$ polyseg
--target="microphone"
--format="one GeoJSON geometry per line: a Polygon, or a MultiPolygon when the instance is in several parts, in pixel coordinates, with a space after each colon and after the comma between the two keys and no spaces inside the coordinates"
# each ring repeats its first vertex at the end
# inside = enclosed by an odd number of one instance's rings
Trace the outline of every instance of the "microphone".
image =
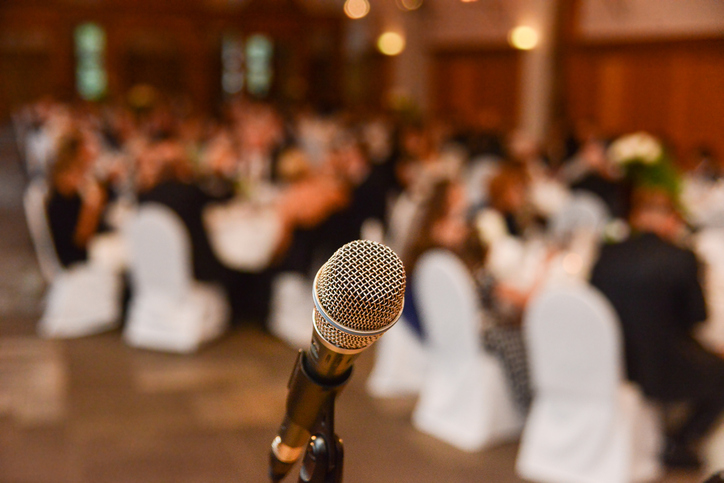
{"type": "Polygon", "coordinates": [[[321,414],[323,406],[342,389],[351,375],[353,363],[360,353],[374,342],[399,319],[402,312],[406,280],[404,267],[398,256],[387,246],[369,240],[356,240],[338,249],[316,274],[313,287],[313,333],[309,350],[300,352],[289,382],[285,417],[271,446],[269,473],[272,481],[280,481],[300,457],[321,414]]]}

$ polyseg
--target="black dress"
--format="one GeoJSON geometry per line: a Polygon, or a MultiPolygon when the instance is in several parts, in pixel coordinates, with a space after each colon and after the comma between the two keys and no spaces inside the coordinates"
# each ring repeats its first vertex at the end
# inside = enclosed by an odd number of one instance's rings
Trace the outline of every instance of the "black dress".
{"type": "Polygon", "coordinates": [[[76,230],[82,206],[82,199],[77,193],[70,196],[66,196],[54,190],[50,196],[47,205],[47,213],[51,234],[57,255],[63,267],[67,267],[74,263],[87,260],[87,251],[85,247],[81,247],[76,244],[74,240],[76,230]]]}

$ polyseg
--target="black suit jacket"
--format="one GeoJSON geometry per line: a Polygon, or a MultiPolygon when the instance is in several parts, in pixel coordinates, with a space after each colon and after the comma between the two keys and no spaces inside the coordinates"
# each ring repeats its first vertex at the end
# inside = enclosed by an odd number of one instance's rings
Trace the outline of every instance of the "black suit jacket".
{"type": "Polygon", "coordinates": [[[624,339],[626,362],[629,378],[639,384],[648,396],[663,400],[686,399],[709,390],[707,380],[711,370],[719,370],[724,362],[700,347],[691,336],[692,326],[706,318],[706,306],[698,275],[698,263],[694,254],[665,241],[652,233],[643,233],[619,244],[604,246],[599,259],[593,270],[591,282],[610,300],[620,319],[624,339]]]}

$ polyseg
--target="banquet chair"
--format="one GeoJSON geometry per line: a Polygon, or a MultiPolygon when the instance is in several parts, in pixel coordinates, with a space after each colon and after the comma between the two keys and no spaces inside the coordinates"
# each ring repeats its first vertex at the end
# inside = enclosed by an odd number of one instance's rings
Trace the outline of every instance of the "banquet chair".
{"type": "Polygon", "coordinates": [[[23,201],[26,218],[30,235],[36,254],[41,273],[46,282],[50,283],[62,269],[61,265],[56,253],[50,230],[46,206],[48,195],[47,183],[38,179],[31,182],[26,188],[23,201]]]}
{"type": "Polygon", "coordinates": [[[382,338],[375,343],[375,359],[374,364],[366,383],[367,392],[374,397],[383,398],[401,397],[419,394],[423,384],[427,367],[427,352],[423,343],[403,316],[382,338]]]}
{"type": "Polygon", "coordinates": [[[703,286],[707,303],[708,315],[706,323],[702,325],[700,334],[703,342],[713,350],[719,352],[724,352],[724,228],[718,228],[706,227],[694,235],[694,250],[705,266],[705,276],[703,286]]]}
{"type": "MultiPolygon", "coordinates": [[[[367,392],[374,397],[383,398],[403,397],[418,394],[422,385],[423,377],[426,365],[426,355],[423,343],[403,315],[393,327],[386,332],[385,336],[375,343],[375,362],[366,382],[367,392]]],[[[385,243],[384,230],[382,223],[375,219],[367,219],[361,227],[361,238],[381,243],[385,243]]]]}
{"type": "Polygon", "coordinates": [[[278,273],[272,282],[269,321],[268,326],[270,333],[284,342],[292,348],[305,348],[309,345],[313,332],[312,317],[314,307],[312,295],[312,282],[306,275],[293,271],[278,273]]]}
{"type": "Polygon", "coordinates": [[[473,280],[463,263],[448,250],[434,249],[422,256],[413,274],[414,288],[419,312],[428,340],[427,368],[412,418],[415,428],[465,451],[476,451],[493,444],[518,437],[524,420],[516,409],[501,366],[498,359],[482,350],[480,339],[481,313],[473,280]]]}
{"type": "Polygon", "coordinates": [[[565,483],[618,483],[653,480],[660,475],[659,453],[662,437],[659,419],[653,408],[645,402],[638,388],[623,380],[622,344],[617,318],[613,308],[600,292],[584,282],[549,286],[532,300],[524,316],[524,327],[534,398],[521,439],[516,465],[518,475],[530,481],[565,483]]]}
{"type": "Polygon", "coordinates": [[[86,262],[75,264],[59,272],[51,282],[45,300],[45,307],[37,329],[40,336],[47,338],[74,338],[92,335],[116,329],[120,325],[122,312],[123,280],[121,274],[98,264],[86,262]]]}
{"type": "Polygon", "coordinates": [[[127,343],[135,347],[169,352],[188,353],[198,350],[201,345],[218,337],[226,330],[230,311],[223,290],[215,284],[197,281],[193,278],[190,237],[180,218],[168,208],[160,204],[148,203],[140,207],[134,218],[128,222],[125,233],[129,254],[129,266],[132,298],[129,303],[128,314],[123,336],[127,343]]]}
{"type": "Polygon", "coordinates": [[[399,256],[404,258],[420,215],[422,206],[424,199],[423,195],[403,192],[390,204],[388,216],[389,220],[387,232],[385,234],[385,243],[399,256]]]}
{"type": "Polygon", "coordinates": [[[37,328],[39,335],[48,338],[70,338],[86,336],[114,329],[120,324],[123,283],[121,275],[115,271],[90,261],[76,263],[67,268],[63,267],[57,255],[50,230],[46,207],[47,195],[47,186],[44,181],[36,180],[30,183],[24,194],[24,208],[30,234],[42,275],[48,285],[48,289],[44,302],[44,309],[37,328]]]}

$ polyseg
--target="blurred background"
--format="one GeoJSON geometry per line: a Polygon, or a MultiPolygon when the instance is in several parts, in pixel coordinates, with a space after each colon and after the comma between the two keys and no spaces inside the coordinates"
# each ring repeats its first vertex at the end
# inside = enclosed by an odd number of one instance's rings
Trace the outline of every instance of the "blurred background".
{"type": "MultiPolygon", "coordinates": [[[[406,308],[398,327],[359,357],[351,383],[337,401],[337,430],[346,445],[345,480],[352,482],[558,481],[520,464],[521,436],[539,380],[528,381],[526,361],[510,354],[524,347],[529,304],[545,288],[573,278],[587,287],[602,245],[622,242],[640,227],[630,220],[630,207],[652,206],[678,212],[673,244],[697,255],[702,311],[695,337],[713,358],[724,352],[724,3],[719,0],[48,0],[2,0],[0,10],[0,482],[141,482],[266,481],[268,449],[284,413],[287,381],[298,349],[309,347],[312,280],[318,268],[340,245],[361,237],[389,244],[405,263],[408,277],[406,308]],[[463,327],[442,319],[450,332],[480,341],[466,353],[464,338],[443,349],[424,295],[445,292],[433,283],[463,266],[447,286],[463,287],[439,302],[442,312],[469,306],[485,314],[463,327]],[[438,249],[456,255],[440,275],[425,279],[426,253],[438,249]],[[664,194],[665,202],[630,195],[642,185],[664,194]],[[432,373],[430,366],[451,368],[449,375],[432,373]],[[512,328],[512,341],[495,329],[512,328]]],[[[724,465],[724,426],[715,424],[697,448],[700,461],[660,465],[663,437],[690,409],[636,388],[644,412],[655,416],[649,471],[619,477],[604,472],[597,481],[697,482],[724,465]]],[[[612,335],[610,376],[623,386],[630,351],[625,327],[612,335]]],[[[638,453],[641,443],[619,448],[624,459],[638,453]]]]}
{"type": "Polygon", "coordinates": [[[348,2],[325,0],[292,1],[106,2],[79,1],[2,2],[2,92],[0,114],[6,119],[16,107],[49,95],[62,99],[123,99],[138,84],[148,84],[203,111],[216,110],[225,98],[242,92],[286,104],[307,103],[321,107],[378,109],[404,106],[464,122],[504,130],[521,126],[539,137],[586,122],[595,123],[609,134],[645,129],[668,139],[685,160],[702,144],[721,156],[721,4],[715,1],[677,2],[614,1],[410,1],[348,2]],[[518,26],[530,27],[530,38],[514,44],[510,33],[518,26]],[[382,42],[384,33],[392,33],[392,41],[382,42]]]}

